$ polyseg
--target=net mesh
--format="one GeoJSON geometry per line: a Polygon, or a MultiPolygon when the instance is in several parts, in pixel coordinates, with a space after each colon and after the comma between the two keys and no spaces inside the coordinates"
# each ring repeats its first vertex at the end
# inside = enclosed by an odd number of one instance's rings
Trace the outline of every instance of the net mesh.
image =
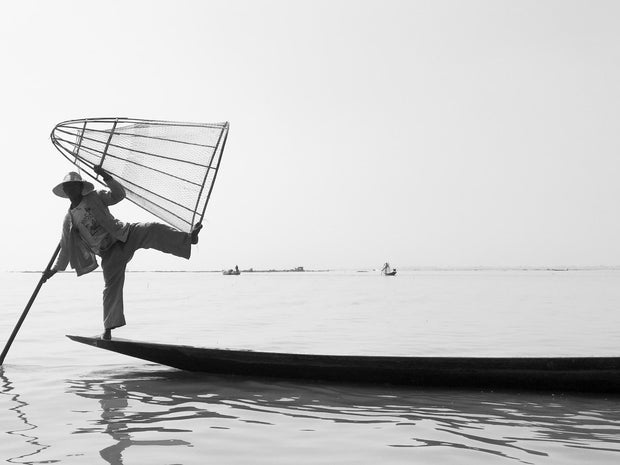
{"type": "Polygon", "coordinates": [[[125,188],[128,199],[179,230],[189,232],[195,224],[202,222],[220,164],[228,132],[228,123],[208,124],[120,118],[99,118],[66,121],[57,125],[51,133],[51,139],[56,148],[68,159],[94,179],[98,178],[92,169],[96,166],[101,166],[125,188]]]}

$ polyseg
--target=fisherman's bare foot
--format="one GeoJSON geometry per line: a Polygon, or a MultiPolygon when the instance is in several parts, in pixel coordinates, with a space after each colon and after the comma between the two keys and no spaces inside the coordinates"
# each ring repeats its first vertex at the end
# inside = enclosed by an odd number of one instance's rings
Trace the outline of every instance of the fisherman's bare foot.
{"type": "Polygon", "coordinates": [[[197,223],[193,228],[190,234],[191,234],[191,244],[197,244],[199,240],[198,234],[199,234],[201,229],[203,227],[201,223],[197,223]]]}
{"type": "Polygon", "coordinates": [[[111,340],[111,329],[106,329],[103,334],[102,333],[101,339],[106,340],[111,340]]]}

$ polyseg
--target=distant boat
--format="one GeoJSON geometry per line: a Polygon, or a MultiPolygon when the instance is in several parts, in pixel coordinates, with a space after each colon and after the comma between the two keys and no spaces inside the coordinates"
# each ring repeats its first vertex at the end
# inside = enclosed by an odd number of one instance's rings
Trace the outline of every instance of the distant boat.
{"type": "Polygon", "coordinates": [[[391,267],[388,262],[386,262],[383,267],[381,271],[382,271],[382,275],[387,276],[395,276],[397,272],[395,268],[391,268],[391,267]]]}
{"type": "Polygon", "coordinates": [[[238,267],[236,265],[234,269],[224,270],[222,272],[223,275],[240,275],[241,273],[238,267]]]}

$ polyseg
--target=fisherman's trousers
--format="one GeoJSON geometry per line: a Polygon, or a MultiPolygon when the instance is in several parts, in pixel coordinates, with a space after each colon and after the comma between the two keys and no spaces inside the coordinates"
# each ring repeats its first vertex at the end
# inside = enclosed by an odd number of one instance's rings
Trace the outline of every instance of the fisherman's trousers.
{"type": "Polygon", "coordinates": [[[189,259],[191,252],[191,235],[177,230],[166,225],[158,223],[136,223],[131,224],[126,242],[118,241],[100,255],[105,285],[103,292],[103,316],[105,329],[114,329],[125,325],[123,298],[123,289],[125,278],[125,273],[127,265],[137,249],[153,249],[180,257],[189,259]]]}

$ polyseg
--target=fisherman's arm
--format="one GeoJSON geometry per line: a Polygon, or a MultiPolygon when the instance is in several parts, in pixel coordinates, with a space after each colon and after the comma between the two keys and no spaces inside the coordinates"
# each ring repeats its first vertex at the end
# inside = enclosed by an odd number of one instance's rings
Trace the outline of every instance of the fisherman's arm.
{"type": "Polygon", "coordinates": [[[99,166],[95,166],[93,170],[102,177],[103,180],[110,190],[108,191],[99,192],[101,198],[106,205],[113,205],[119,202],[124,199],[126,195],[125,190],[122,185],[115,180],[112,176],[99,166]]]}
{"type": "Polygon", "coordinates": [[[68,248],[70,229],[70,221],[67,214],[63,223],[63,227],[61,241],[61,248],[57,259],[54,265],[49,269],[44,270],[42,278],[44,283],[45,282],[59,271],[64,271],[67,267],[69,263],[69,246],[68,248]]]}

